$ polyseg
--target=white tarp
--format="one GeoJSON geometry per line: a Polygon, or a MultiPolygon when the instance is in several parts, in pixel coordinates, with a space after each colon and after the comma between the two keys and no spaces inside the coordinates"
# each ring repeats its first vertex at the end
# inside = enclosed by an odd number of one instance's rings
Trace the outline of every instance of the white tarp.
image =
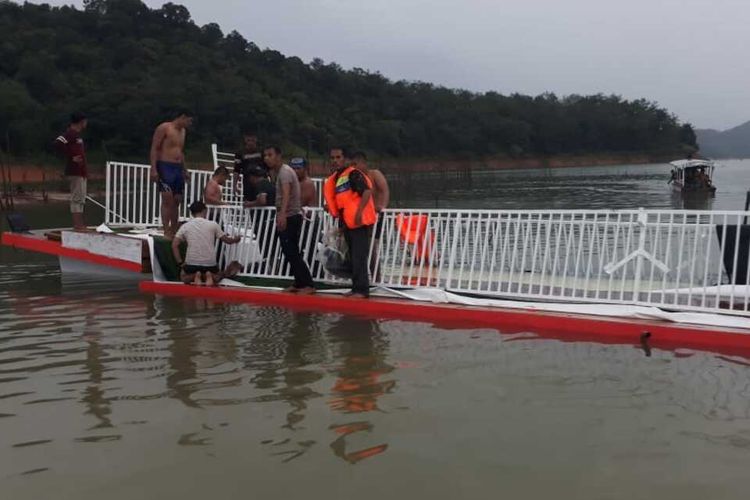
{"type": "Polygon", "coordinates": [[[750,330],[750,319],[742,317],[702,313],[680,312],[667,312],[655,307],[608,304],[543,303],[468,297],[433,288],[418,288],[406,290],[396,290],[384,288],[378,288],[378,296],[409,299],[422,302],[443,303],[492,308],[521,309],[519,310],[628,318],[669,321],[669,322],[744,329],[750,330]]]}

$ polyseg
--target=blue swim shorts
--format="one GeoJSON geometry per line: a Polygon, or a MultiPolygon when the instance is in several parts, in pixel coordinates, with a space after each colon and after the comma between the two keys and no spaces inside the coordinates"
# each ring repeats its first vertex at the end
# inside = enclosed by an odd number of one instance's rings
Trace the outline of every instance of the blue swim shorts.
{"type": "Polygon", "coordinates": [[[183,173],[183,165],[179,163],[161,161],[157,161],[156,167],[159,179],[159,192],[170,192],[176,195],[182,195],[184,192],[184,187],[185,181],[183,173]]]}

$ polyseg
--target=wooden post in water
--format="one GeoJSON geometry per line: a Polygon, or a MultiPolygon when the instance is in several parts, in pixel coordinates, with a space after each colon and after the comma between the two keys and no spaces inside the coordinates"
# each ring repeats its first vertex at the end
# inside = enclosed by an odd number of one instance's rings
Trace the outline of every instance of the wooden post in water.
{"type": "Polygon", "coordinates": [[[6,169],[5,154],[0,159],[0,179],[2,190],[0,193],[0,209],[5,210],[12,211],[11,207],[9,189],[9,184],[6,178],[6,169]]]}

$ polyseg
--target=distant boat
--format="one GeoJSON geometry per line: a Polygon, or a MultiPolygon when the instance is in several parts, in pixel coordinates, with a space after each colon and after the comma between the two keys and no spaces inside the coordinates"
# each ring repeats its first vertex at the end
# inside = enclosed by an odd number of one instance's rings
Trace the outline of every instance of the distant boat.
{"type": "Polygon", "coordinates": [[[713,184],[713,177],[715,166],[714,162],[710,160],[696,159],[686,159],[684,160],[677,160],[669,163],[673,166],[670,182],[674,190],[683,194],[702,194],[714,196],[717,187],[713,184]]]}

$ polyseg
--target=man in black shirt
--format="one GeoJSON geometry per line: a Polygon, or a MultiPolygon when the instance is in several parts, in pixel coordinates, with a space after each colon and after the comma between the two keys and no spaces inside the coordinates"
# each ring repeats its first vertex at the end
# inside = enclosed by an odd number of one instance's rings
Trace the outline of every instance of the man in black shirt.
{"type": "Polygon", "coordinates": [[[245,174],[243,182],[245,186],[248,186],[253,194],[255,194],[255,198],[251,199],[248,198],[248,189],[245,190],[243,206],[247,208],[271,206],[275,206],[276,192],[275,187],[268,178],[266,171],[262,167],[254,166],[245,170],[245,174]]]}
{"type": "Polygon", "coordinates": [[[258,147],[258,139],[256,133],[248,132],[243,135],[243,150],[235,154],[235,161],[233,191],[239,195],[239,187],[238,187],[240,176],[243,178],[243,187],[242,192],[244,201],[255,201],[258,195],[248,177],[248,171],[252,168],[259,167],[265,171],[267,177],[268,170],[263,161],[261,152],[258,147]]]}

